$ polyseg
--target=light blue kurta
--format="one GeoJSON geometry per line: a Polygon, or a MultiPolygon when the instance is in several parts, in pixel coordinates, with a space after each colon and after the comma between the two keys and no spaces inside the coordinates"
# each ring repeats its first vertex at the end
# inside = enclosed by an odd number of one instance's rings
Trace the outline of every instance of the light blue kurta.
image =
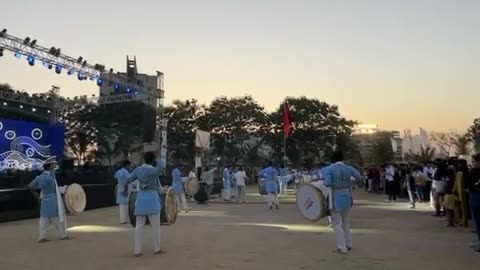
{"type": "Polygon", "coordinates": [[[266,179],[266,192],[268,193],[272,193],[276,194],[278,191],[278,185],[276,179],[275,181],[275,176],[279,175],[278,174],[277,170],[272,167],[267,167],[260,171],[260,173],[259,173],[262,178],[266,179]]]}
{"type": "Polygon", "coordinates": [[[175,168],[172,172],[172,186],[173,188],[176,193],[184,193],[184,185],[182,181],[181,172],[178,168],[175,168]]]}
{"type": "Polygon", "coordinates": [[[282,187],[285,187],[287,185],[287,181],[288,169],[286,168],[281,168],[279,174],[281,183],[280,183],[282,187]]]}
{"type": "Polygon", "coordinates": [[[34,179],[29,185],[30,188],[41,189],[42,195],[40,211],[40,217],[59,217],[58,211],[57,196],[55,183],[55,179],[54,175],[50,172],[46,171],[41,174],[34,179]]]}
{"type": "Polygon", "coordinates": [[[332,211],[341,212],[350,209],[352,206],[353,199],[351,191],[352,181],[352,177],[356,179],[362,178],[360,174],[357,170],[352,167],[347,165],[342,162],[338,162],[322,169],[322,174],[324,178],[324,184],[332,189],[332,203],[333,201],[332,211]]]}
{"type": "Polygon", "coordinates": [[[130,175],[130,173],[125,168],[121,168],[115,173],[114,177],[117,181],[118,186],[117,190],[116,203],[119,204],[128,204],[128,196],[123,195],[123,192],[128,184],[127,180],[130,175]]]}
{"type": "Polygon", "coordinates": [[[230,190],[231,186],[230,180],[231,178],[230,173],[227,167],[223,171],[222,177],[223,179],[223,189],[226,190],[230,190]]]}
{"type": "Polygon", "coordinates": [[[146,164],[136,168],[130,175],[127,180],[127,183],[130,183],[138,179],[139,185],[139,189],[135,205],[135,215],[138,216],[160,214],[161,206],[160,198],[159,193],[161,189],[159,182],[159,177],[164,167],[161,162],[157,162],[157,166],[156,167],[146,164]]]}

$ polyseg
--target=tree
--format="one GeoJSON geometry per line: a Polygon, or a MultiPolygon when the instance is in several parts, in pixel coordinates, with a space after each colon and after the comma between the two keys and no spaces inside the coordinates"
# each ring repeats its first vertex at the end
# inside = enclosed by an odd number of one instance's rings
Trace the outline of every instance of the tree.
{"type": "Polygon", "coordinates": [[[470,145],[471,142],[470,135],[467,133],[463,134],[455,134],[453,138],[452,139],[452,144],[455,149],[455,153],[457,156],[464,155],[469,155],[471,150],[470,145]]]}
{"type": "Polygon", "coordinates": [[[198,118],[198,124],[199,128],[211,132],[212,143],[213,147],[213,154],[218,156],[223,157],[224,162],[234,166],[239,162],[246,152],[245,148],[247,143],[255,137],[261,137],[266,121],[266,114],[263,107],[256,102],[251,96],[229,98],[223,97],[216,98],[205,110],[204,114],[198,118]]]}
{"type": "Polygon", "coordinates": [[[448,158],[452,149],[453,143],[453,139],[455,134],[452,132],[431,132],[429,136],[431,140],[431,145],[438,149],[438,153],[440,157],[444,158],[448,158]]]}
{"type": "Polygon", "coordinates": [[[392,136],[391,132],[378,132],[374,142],[373,149],[374,160],[376,164],[382,164],[395,161],[394,160],[394,152],[392,146],[391,140],[392,136]]]}
{"type": "Polygon", "coordinates": [[[478,118],[474,120],[468,131],[470,138],[473,141],[474,149],[476,152],[480,152],[480,118],[478,118]]]}
{"type": "MultiPolygon", "coordinates": [[[[290,97],[286,99],[290,110],[291,132],[286,142],[287,147],[286,153],[291,163],[296,166],[309,166],[314,165],[330,156],[336,145],[341,146],[344,152],[349,151],[348,147],[352,146],[350,139],[352,129],[355,123],[342,117],[338,111],[338,107],[316,99],[311,99],[304,97],[294,98],[290,97]]],[[[269,124],[267,125],[266,140],[272,148],[274,152],[274,158],[278,161],[282,159],[283,153],[283,115],[284,101],[280,105],[269,117],[269,124]]]]}
{"type": "Polygon", "coordinates": [[[65,137],[66,153],[71,153],[75,158],[78,165],[81,165],[91,157],[95,149],[97,131],[93,126],[89,116],[95,108],[95,105],[82,102],[78,103],[79,104],[68,103],[66,109],[61,112],[59,119],[65,126],[65,137]]]}
{"type": "Polygon", "coordinates": [[[203,113],[204,107],[200,106],[194,98],[186,101],[174,100],[171,106],[166,107],[164,110],[164,115],[168,122],[167,130],[168,138],[168,146],[169,160],[172,160],[176,163],[183,163],[192,164],[195,156],[195,131],[198,127],[198,119],[203,113]]]}
{"type": "Polygon", "coordinates": [[[433,147],[429,146],[423,147],[425,146],[421,146],[420,152],[416,154],[411,152],[407,153],[405,153],[405,160],[411,162],[415,162],[420,163],[433,160],[435,156],[435,150],[433,147]]]}

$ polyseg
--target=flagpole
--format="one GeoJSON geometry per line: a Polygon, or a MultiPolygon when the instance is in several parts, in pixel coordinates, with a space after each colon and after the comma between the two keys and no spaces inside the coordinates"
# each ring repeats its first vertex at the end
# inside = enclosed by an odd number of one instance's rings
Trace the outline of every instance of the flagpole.
{"type": "Polygon", "coordinates": [[[287,158],[286,151],[286,137],[284,133],[283,140],[283,150],[284,148],[283,155],[283,164],[286,169],[286,162],[287,158]]]}

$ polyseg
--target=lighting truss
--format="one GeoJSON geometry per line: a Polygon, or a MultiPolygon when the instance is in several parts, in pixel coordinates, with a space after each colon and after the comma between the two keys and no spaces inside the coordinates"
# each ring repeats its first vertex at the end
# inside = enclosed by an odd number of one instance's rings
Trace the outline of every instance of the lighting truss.
{"type": "Polygon", "coordinates": [[[104,79],[104,83],[109,82],[134,89],[142,94],[142,98],[150,97],[159,98],[163,98],[163,89],[156,91],[150,91],[143,86],[138,84],[134,84],[131,78],[109,71],[105,71],[105,66],[97,64],[93,65],[86,62],[83,58],[80,60],[61,53],[59,49],[53,47],[49,49],[40,45],[34,44],[28,40],[19,38],[5,32],[0,34],[0,47],[17,55],[28,57],[33,57],[37,61],[54,69],[58,65],[60,65],[62,69],[68,71],[73,70],[78,74],[82,74],[86,80],[86,78],[96,79],[100,78],[104,79]]]}
{"type": "Polygon", "coordinates": [[[46,100],[38,98],[35,98],[29,95],[25,95],[20,93],[14,92],[0,91],[0,99],[5,100],[12,102],[15,102],[35,107],[44,107],[48,108],[52,107],[53,103],[53,100],[51,101],[46,100]]]}

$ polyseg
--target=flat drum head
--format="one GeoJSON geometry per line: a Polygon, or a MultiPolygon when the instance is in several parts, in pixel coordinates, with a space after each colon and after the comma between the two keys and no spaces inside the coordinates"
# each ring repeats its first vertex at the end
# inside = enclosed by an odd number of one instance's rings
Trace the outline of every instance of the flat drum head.
{"type": "Polygon", "coordinates": [[[321,191],[316,187],[310,184],[303,184],[297,189],[296,198],[296,202],[297,206],[304,218],[310,221],[316,221],[326,216],[327,211],[326,210],[325,198],[321,191]]]}
{"type": "Polygon", "coordinates": [[[87,199],[86,196],[84,189],[78,184],[74,183],[74,184],[69,185],[66,190],[64,198],[65,200],[65,206],[67,209],[69,213],[74,215],[79,214],[83,212],[86,206],[87,199]]]}
{"type": "Polygon", "coordinates": [[[166,192],[163,204],[163,206],[165,209],[165,218],[168,224],[172,224],[176,222],[178,212],[177,203],[175,197],[175,191],[170,186],[166,192]]]}
{"type": "Polygon", "coordinates": [[[189,178],[187,182],[185,184],[185,193],[190,196],[194,196],[198,191],[200,186],[199,185],[199,181],[194,177],[190,178],[189,178]]]}

